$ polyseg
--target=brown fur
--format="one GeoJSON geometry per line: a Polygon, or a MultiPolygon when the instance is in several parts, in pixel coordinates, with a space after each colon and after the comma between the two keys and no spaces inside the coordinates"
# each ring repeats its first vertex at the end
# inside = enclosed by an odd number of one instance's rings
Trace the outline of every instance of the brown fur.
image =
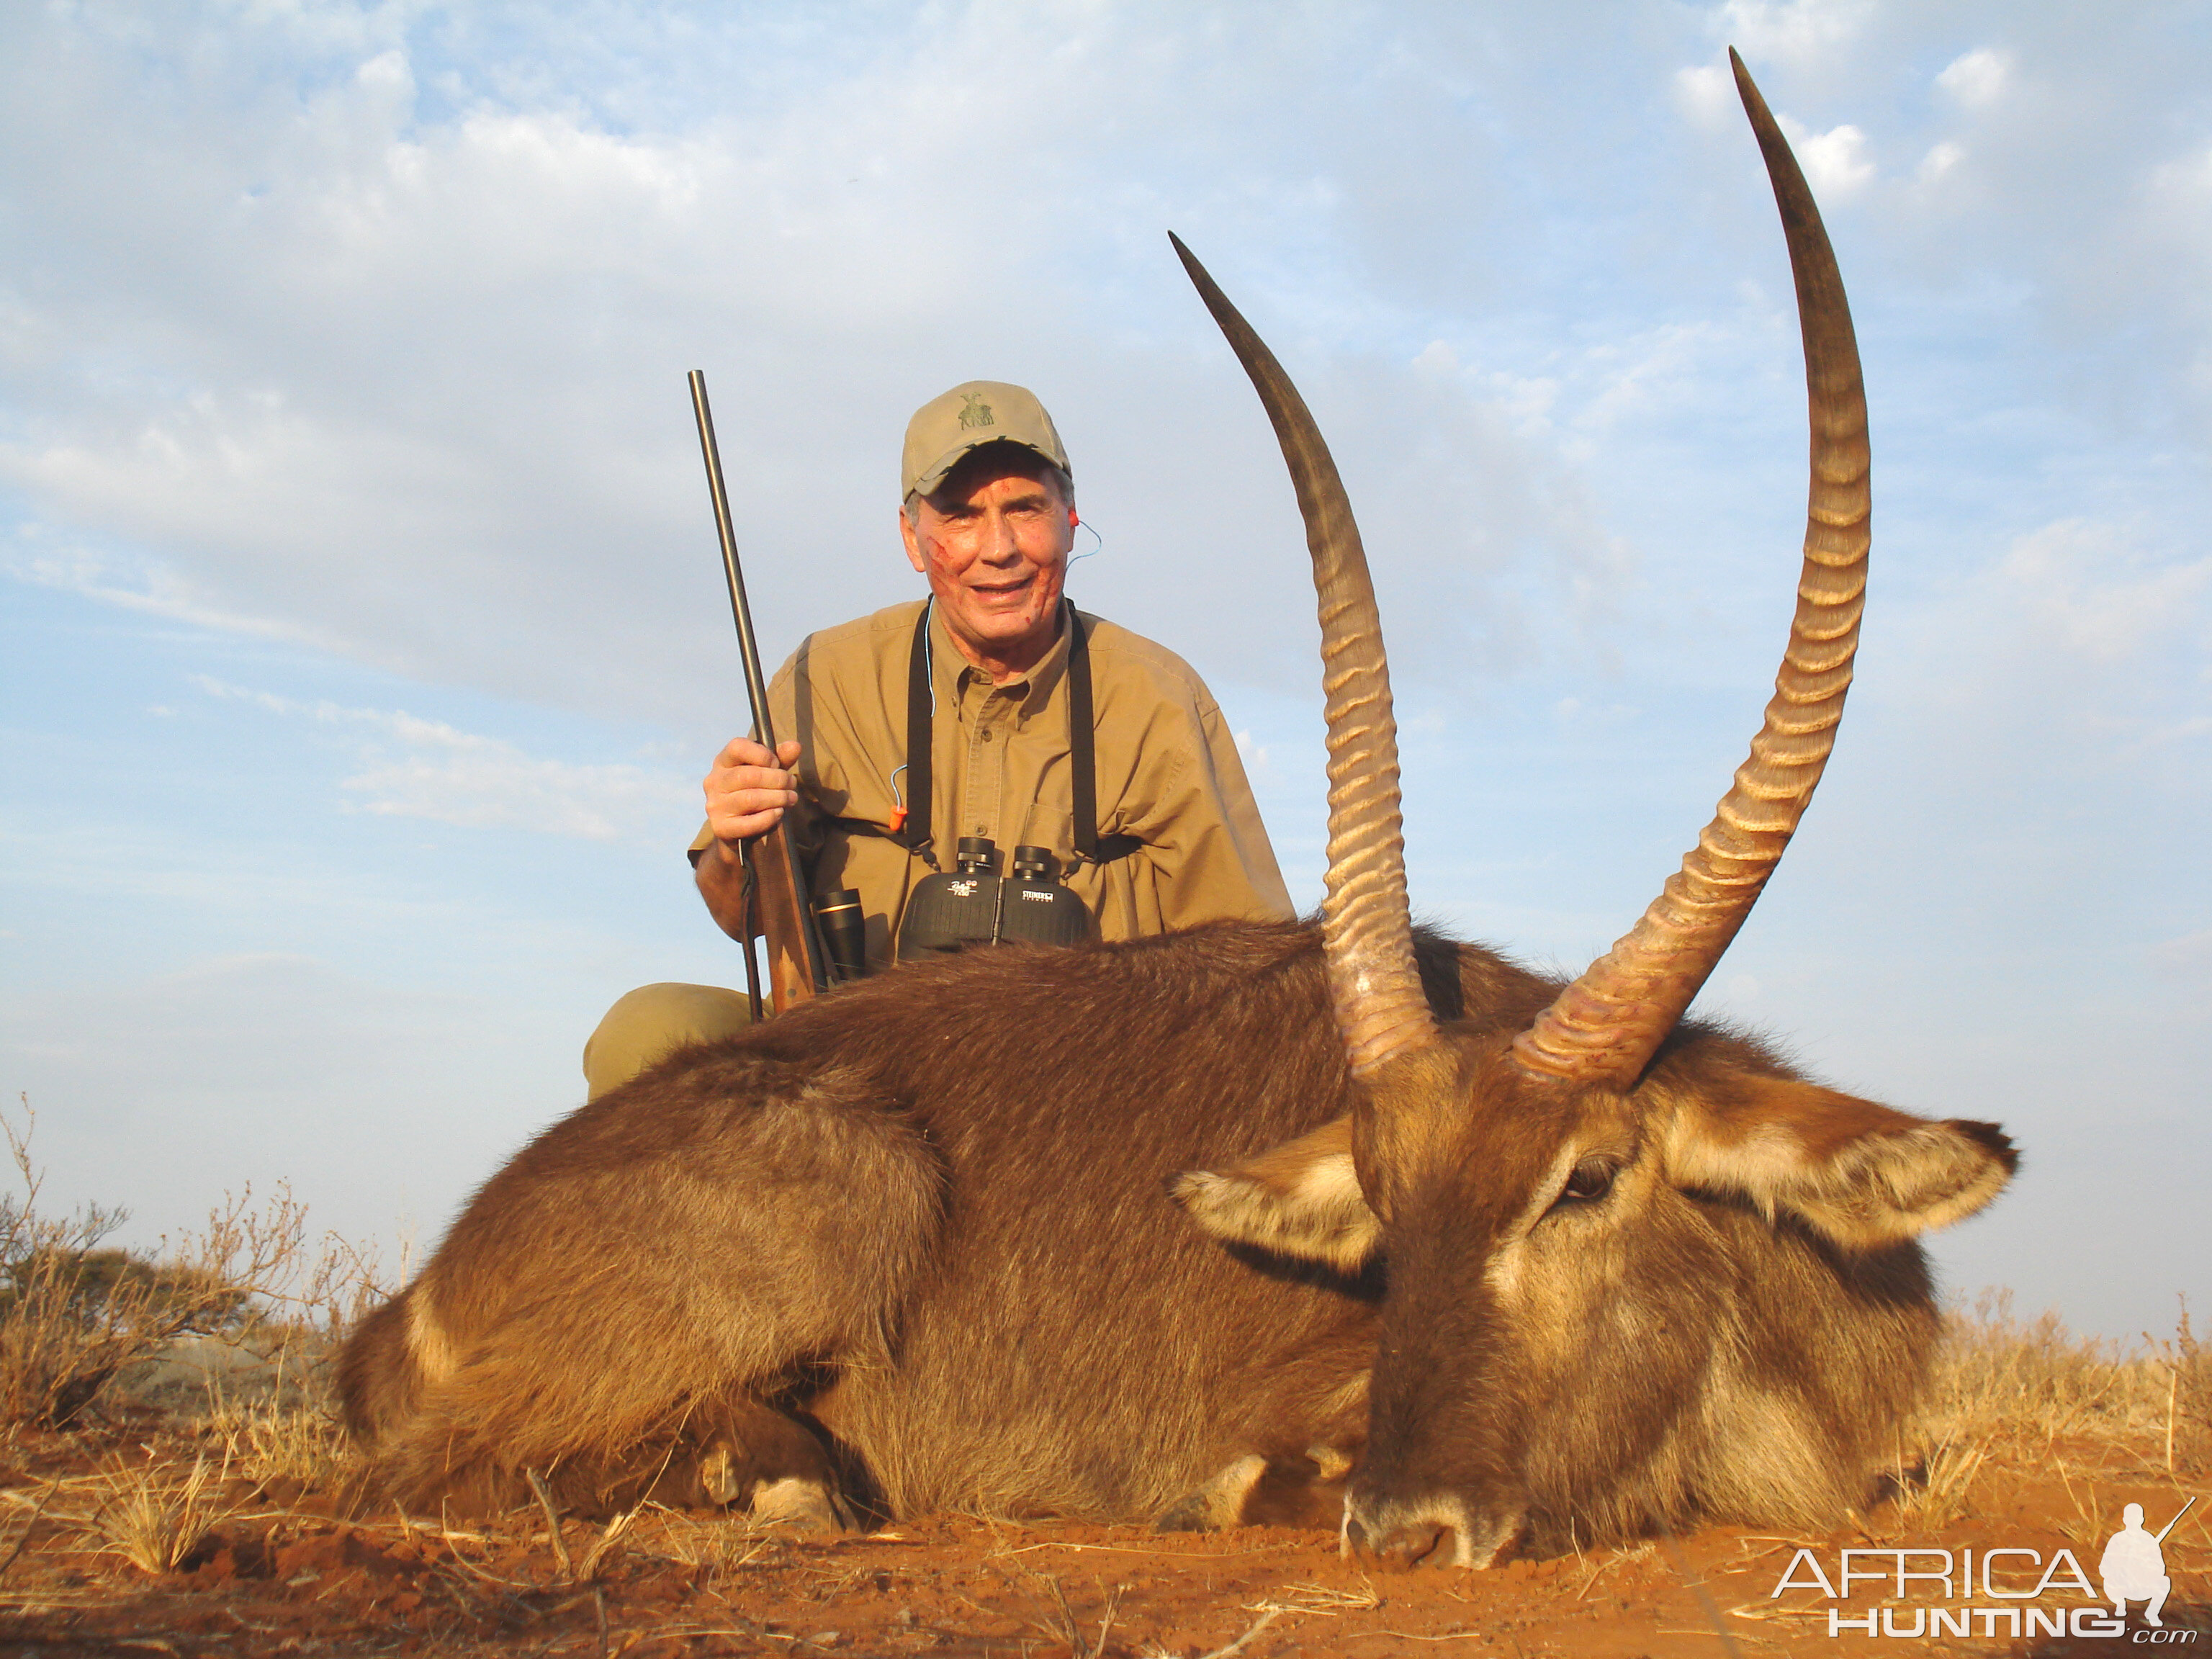
{"type": "Polygon", "coordinates": [[[1327,1164],[1346,1155],[1354,1093],[1327,1012],[1316,935],[1306,927],[1224,925],[1157,939],[1054,951],[986,951],[839,991],[737,1040],[693,1048],[549,1128],[485,1185],[416,1281],[354,1335],[340,1363],[348,1422],[403,1501],[509,1501],[526,1468],[560,1473],[569,1501],[605,1503],[667,1481],[711,1498],[782,1475],[837,1480],[848,1501],[885,1515],[953,1506],[1113,1519],[1307,1514],[1360,1447],[1349,1514],[1377,1546],[1419,1554],[1425,1528],[1476,1561],[1516,1534],[1586,1541],[1721,1514],[1753,1521],[1823,1517],[1860,1500],[1918,1382],[1936,1323],[1912,1206],[1958,1212],[2001,1184],[2010,1149],[1986,1126],[1936,1126],[1801,1082],[1754,1046],[1692,1025],[1677,1033],[1633,1097],[1530,1085],[1503,1049],[1557,988],[1478,947],[1423,941],[1424,975],[1447,1042],[1373,1090],[1361,1168],[1391,1172],[1360,1222],[1327,1164]],[[1618,1172],[1604,1200],[1553,1206],[1569,1170],[1594,1157],[1618,1172]]]}

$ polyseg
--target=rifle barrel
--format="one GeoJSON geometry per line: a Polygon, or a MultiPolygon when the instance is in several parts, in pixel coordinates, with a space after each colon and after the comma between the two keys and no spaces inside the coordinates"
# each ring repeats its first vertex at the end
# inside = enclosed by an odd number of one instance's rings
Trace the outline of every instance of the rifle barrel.
{"type": "Polygon", "coordinates": [[[768,705],[765,678],[759,656],[736,547],[734,531],[703,373],[695,369],[687,375],[708,479],[732,615],[738,633],[750,712],[761,740],[773,755],[778,747],[768,705]]]}
{"type": "MultiPolygon", "coordinates": [[[[788,816],[750,848],[748,890],[757,897],[768,950],[769,989],[776,1012],[828,988],[827,960],[811,906],[788,816]]],[[[750,617],[703,374],[693,369],[688,377],[711,495],[732,609],[738,638],[755,734],[774,757],[777,751],[764,676],[750,617]]],[[[746,939],[750,991],[752,941],[746,939]]]]}

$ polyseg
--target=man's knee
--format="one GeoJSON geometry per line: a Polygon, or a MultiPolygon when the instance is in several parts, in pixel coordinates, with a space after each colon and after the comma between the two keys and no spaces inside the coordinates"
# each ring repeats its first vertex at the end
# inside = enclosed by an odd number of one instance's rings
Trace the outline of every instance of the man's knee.
{"type": "Polygon", "coordinates": [[[645,986],[625,994],[609,1010],[584,1046],[583,1064],[589,1098],[594,1099],[633,1078],[681,1046],[739,1034],[750,1025],[750,1003],[744,994],[718,987],[670,982],[645,986]]]}

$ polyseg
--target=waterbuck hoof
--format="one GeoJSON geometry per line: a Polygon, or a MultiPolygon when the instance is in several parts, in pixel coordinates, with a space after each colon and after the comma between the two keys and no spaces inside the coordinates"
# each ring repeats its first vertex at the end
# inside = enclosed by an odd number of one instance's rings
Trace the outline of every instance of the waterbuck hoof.
{"type": "Polygon", "coordinates": [[[1268,1461],[1255,1453],[1237,1458],[1208,1481],[1170,1505],[1155,1522],[1155,1530],[1164,1532],[1221,1530],[1242,1523],[1245,1504],[1268,1471],[1268,1461]]]}
{"type": "Polygon", "coordinates": [[[1210,1529],[1204,1492],[1193,1492],[1178,1500],[1158,1516],[1154,1523],[1154,1530],[1160,1533],[1202,1532],[1210,1529]]]}
{"type": "Polygon", "coordinates": [[[846,1522],[831,1492],[821,1483],[796,1477],[787,1477],[758,1486],[753,1498],[750,1516],[756,1526],[812,1535],[831,1534],[847,1529],[846,1522]]]}

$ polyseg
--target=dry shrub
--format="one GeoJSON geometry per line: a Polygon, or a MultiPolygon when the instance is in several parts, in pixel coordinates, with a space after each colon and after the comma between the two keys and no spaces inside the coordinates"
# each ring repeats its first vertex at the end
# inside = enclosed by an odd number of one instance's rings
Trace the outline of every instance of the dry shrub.
{"type": "Polygon", "coordinates": [[[2021,1450],[2086,1436],[2110,1437],[2125,1424],[2137,1394],[2139,1363],[2123,1358],[2116,1344],[2073,1336],[2053,1312],[2026,1324],[2013,1317],[2009,1291],[1985,1291],[1970,1311],[1953,1311],[1938,1357],[1930,1405],[1923,1416],[1936,1442],[2021,1450]]]}
{"type": "Polygon", "coordinates": [[[2164,1340],[2146,1337],[2156,1367],[2163,1370],[2166,1389],[2163,1461],[2166,1469],[2178,1478],[2212,1476],[2212,1353],[2194,1336],[2185,1301],[2174,1337],[2164,1340]]]}
{"type": "Polygon", "coordinates": [[[75,1421],[120,1370],[180,1334],[223,1329],[240,1319],[247,1294],[203,1261],[155,1265],[125,1251],[100,1249],[101,1241],[126,1218],[124,1213],[94,1206],[64,1218],[45,1215],[38,1206],[43,1178],[30,1158],[34,1118],[25,1099],[21,1127],[9,1116],[0,1121],[22,1192],[0,1198],[0,1422],[60,1427],[75,1421]]]}
{"type": "Polygon", "coordinates": [[[334,1337],[378,1294],[373,1264],[335,1238],[312,1255],[306,1246],[306,1210],[282,1187],[266,1205],[256,1205],[250,1188],[227,1199],[202,1231],[167,1239],[151,1255],[101,1247],[127,1216],[94,1205],[59,1218],[40,1209],[43,1176],[30,1152],[35,1115],[24,1098],[21,1120],[0,1112],[0,1127],[21,1192],[0,1198],[0,1425],[64,1427],[76,1421],[121,1376],[143,1376],[181,1342],[198,1338],[223,1352],[248,1355],[279,1376],[307,1377],[334,1337]]]}
{"type": "Polygon", "coordinates": [[[2174,1337],[2150,1338],[2131,1353],[2115,1342],[2073,1336],[2053,1313],[2024,1323],[2012,1315],[2009,1291],[1991,1291],[1949,1317],[1930,1393],[1909,1443],[1921,1448],[1917,1457],[1900,1456],[1896,1520],[1918,1527],[1941,1527],[1967,1510],[1969,1488],[1984,1467],[2007,1463],[2064,1471],[2067,1460],[2166,1472],[2178,1477],[2203,1474],[2212,1462],[2212,1357],[2194,1337],[2185,1303],[2174,1337]]]}

